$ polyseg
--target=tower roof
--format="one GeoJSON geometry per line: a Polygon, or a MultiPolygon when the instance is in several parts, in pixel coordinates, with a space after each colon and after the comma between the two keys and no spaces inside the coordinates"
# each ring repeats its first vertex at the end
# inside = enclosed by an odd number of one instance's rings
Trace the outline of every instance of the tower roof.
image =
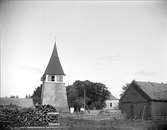
{"type": "Polygon", "coordinates": [[[53,51],[50,59],[44,74],[44,77],[46,74],[53,75],[65,75],[60,62],[57,51],[56,43],[55,43],[53,51]]]}

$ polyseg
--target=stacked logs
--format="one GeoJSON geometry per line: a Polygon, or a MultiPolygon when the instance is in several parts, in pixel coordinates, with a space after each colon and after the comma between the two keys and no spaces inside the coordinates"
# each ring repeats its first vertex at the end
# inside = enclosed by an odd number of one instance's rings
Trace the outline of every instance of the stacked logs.
{"type": "MultiPolygon", "coordinates": [[[[31,108],[27,109],[22,109],[20,110],[16,108],[16,109],[5,108],[1,108],[0,111],[0,127],[21,127],[38,126],[48,126],[49,120],[47,113],[50,112],[56,112],[56,110],[53,106],[47,105],[41,105],[43,106],[39,106],[34,109],[31,108]]],[[[58,117],[54,120],[58,122],[58,117]]]]}
{"type": "Polygon", "coordinates": [[[14,124],[15,124],[16,121],[17,123],[17,118],[16,118],[19,113],[18,109],[16,108],[18,107],[9,106],[7,107],[1,107],[0,110],[0,128],[4,128],[12,126],[14,124]]]}

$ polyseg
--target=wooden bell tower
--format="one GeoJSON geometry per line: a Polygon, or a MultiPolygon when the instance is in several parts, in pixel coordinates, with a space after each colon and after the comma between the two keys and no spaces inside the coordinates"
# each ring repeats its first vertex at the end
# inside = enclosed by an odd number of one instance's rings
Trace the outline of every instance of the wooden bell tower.
{"type": "Polygon", "coordinates": [[[56,44],[57,43],[55,43],[53,51],[51,57],[44,74],[43,75],[41,79],[42,82],[43,80],[42,91],[41,97],[42,99],[42,105],[46,105],[48,104],[53,106],[59,111],[64,112],[68,112],[69,110],[67,100],[67,95],[64,80],[63,82],[63,78],[65,75],[60,62],[57,51],[56,44]]]}

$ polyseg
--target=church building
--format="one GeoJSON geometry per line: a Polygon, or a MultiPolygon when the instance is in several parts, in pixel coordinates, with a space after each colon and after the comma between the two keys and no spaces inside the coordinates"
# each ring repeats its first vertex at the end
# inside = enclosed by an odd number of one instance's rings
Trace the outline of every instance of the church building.
{"type": "Polygon", "coordinates": [[[42,100],[42,105],[46,105],[48,104],[53,106],[59,111],[64,112],[68,112],[69,110],[67,100],[67,96],[65,84],[63,81],[63,76],[64,78],[65,74],[62,67],[59,59],[57,50],[56,43],[55,43],[54,47],[50,60],[44,73],[41,79],[42,82],[43,80],[42,88],[42,92],[41,96],[42,100]]]}

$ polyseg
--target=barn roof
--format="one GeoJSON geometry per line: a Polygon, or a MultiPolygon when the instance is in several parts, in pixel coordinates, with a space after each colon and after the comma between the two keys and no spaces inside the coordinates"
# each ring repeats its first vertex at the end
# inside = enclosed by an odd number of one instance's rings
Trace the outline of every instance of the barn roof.
{"type": "Polygon", "coordinates": [[[155,100],[167,100],[167,84],[161,83],[149,82],[137,81],[133,81],[146,95],[150,97],[150,99],[155,100]]]}
{"type": "Polygon", "coordinates": [[[60,62],[57,51],[56,44],[57,43],[55,43],[53,51],[49,62],[45,71],[44,75],[48,74],[51,75],[65,75],[60,62]]]}
{"type": "Polygon", "coordinates": [[[110,95],[110,96],[108,100],[118,100],[116,97],[111,94],[110,95]]]}
{"type": "Polygon", "coordinates": [[[34,107],[33,102],[34,101],[30,98],[5,98],[1,97],[0,100],[0,105],[6,106],[7,105],[12,105],[10,104],[14,105],[24,108],[30,108],[34,107]]]}

